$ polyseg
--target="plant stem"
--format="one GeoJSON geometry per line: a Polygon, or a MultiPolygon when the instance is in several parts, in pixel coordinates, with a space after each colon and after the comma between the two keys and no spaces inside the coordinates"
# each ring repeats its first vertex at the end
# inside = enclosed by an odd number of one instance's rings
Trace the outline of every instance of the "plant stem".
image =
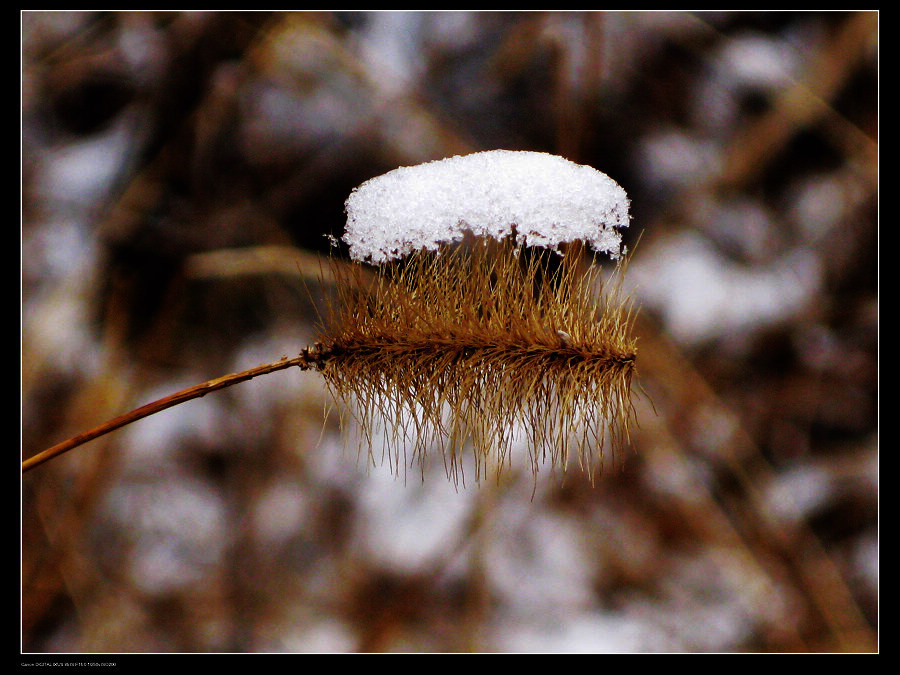
{"type": "Polygon", "coordinates": [[[285,357],[278,361],[258,366],[241,372],[230,374],[196,385],[154,401],[110,420],[92,429],[74,436],[35,455],[22,462],[22,469],[24,473],[72,449],[131,423],[187,401],[202,397],[209,393],[264,375],[297,366],[302,370],[322,367],[331,354],[330,348],[319,344],[302,350],[299,356],[292,358],[285,357]]]}

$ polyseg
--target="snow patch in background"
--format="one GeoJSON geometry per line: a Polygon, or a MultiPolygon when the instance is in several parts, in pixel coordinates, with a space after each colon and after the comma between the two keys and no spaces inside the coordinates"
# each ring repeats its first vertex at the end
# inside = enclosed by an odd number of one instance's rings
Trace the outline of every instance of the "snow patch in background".
{"type": "Polygon", "coordinates": [[[644,251],[644,255],[630,264],[628,281],[642,305],[660,312],[667,329],[677,340],[689,345],[729,336],[745,331],[771,325],[790,318],[814,300],[822,285],[821,263],[813,251],[806,249],[795,250],[763,267],[748,268],[729,262],[719,254],[696,233],[684,232],[657,243],[654,251],[644,251]]]}
{"type": "Polygon", "coordinates": [[[371,470],[361,487],[360,506],[362,516],[358,523],[358,536],[371,559],[388,569],[406,573],[414,573],[423,569],[432,561],[444,559],[451,555],[450,543],[458,540],[473,507],[472,495],[464,490],[457,490],[452,483],[436,475],[429,476],[423,485],[419,476],[413,471],[406,484],[385,466],[371,470]]]}

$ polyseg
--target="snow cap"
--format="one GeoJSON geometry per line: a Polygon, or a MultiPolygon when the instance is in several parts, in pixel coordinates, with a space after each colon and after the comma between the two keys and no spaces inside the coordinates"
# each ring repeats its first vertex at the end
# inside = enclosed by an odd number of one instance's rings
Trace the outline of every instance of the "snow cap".
{"type": "Polygon", "coordinates": [[[354,260],[378,264],[405,256],[418,249],[435,250],[440,244],[460,241],[468,231],[477,236],[502,239],[514,233],[518,245],[537,246],[558,250],[559,244],[579,240],[616,260],[621,252],[621,235],[617,230],[629,225],[629,201],[623,188],[602,172],[547,153],[523,151],[494,150],[453,157],[409,167],[401,167],[367,181],[352,191],[345,204],[347,219],[344,239],[354,260]]]}

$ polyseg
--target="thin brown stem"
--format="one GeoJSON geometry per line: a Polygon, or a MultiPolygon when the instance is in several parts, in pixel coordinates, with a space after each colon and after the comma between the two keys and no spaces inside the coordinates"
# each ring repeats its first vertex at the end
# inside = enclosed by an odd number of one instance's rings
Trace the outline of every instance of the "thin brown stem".
{"type": "Polygon", "coordinates": [[[278,361],[258,366],[241,372],[230,374],[196,385],[154,401],[110,420],[90,430],[79,434],[49,448],[23,461],[21,469],[24,473],[68,451],[115,430],[166,409],[251,379],[263,375],[294,367],[306,370],[313,368],[320,368],[331,355],[330,348],[319,344],[302,350],[299,356],[292,358],[285,357],[278,361]]]}

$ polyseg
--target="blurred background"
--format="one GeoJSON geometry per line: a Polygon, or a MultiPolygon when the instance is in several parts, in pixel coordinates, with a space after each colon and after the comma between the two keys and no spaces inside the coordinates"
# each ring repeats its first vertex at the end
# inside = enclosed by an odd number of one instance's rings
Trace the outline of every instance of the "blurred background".
{"type": "Polygon", "coordinates": [[[22,12],[22,220],[21,237],[22,457],[26,457],[125,411],[187,386],[299,352],[315,339],[320,300],[330,294],[320,263],[344,225],[343,200],[358,183],[401,165],[494,148],[546,151],[595,167],[619,181],[632,199],[630,291],[641,308],[634,441],[596,476],[512,466],[498,482],[453,485],[436,454],[421,477],[358,456],[318,375],[289,369],[148,417],[22,476],[22,650],[29,652],[733,652],[871,651],[878,649],[878,281],[877,275],[878,13],[458,12],[171,13],[22,12]]]}

